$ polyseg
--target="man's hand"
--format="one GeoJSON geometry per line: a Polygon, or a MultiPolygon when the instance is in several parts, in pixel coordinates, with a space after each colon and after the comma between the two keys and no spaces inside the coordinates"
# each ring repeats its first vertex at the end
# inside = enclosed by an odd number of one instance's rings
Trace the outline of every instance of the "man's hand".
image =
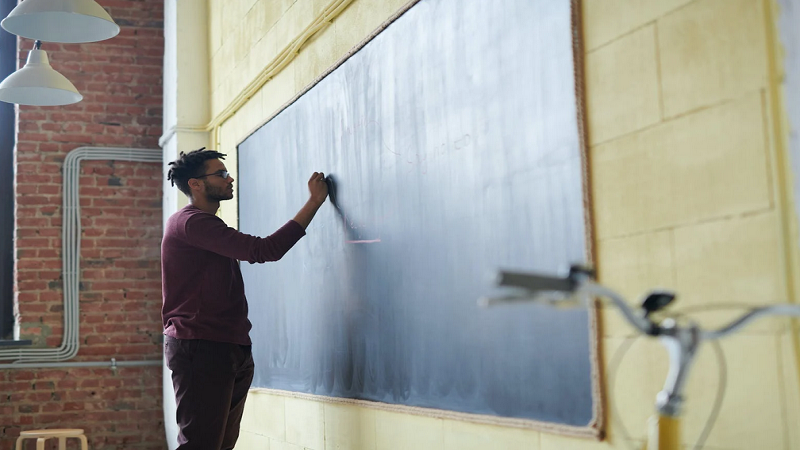
{"type": "Polygon", "coordinates": [[[309,191],[311,196],[311,200],[318,202],[321,205],[326,199],[328,195],[328,186],[325,177],[324,173],[320,172],[314,172],[308,182],[309,191]]]}
{"type": "Polygon", "coordinates": [[[307,228],[319,208],[325,201],[328,195],[328,186],[323,172],[314,172],[308,182],[310,198],[293,219],[305,229],[307,228]]]}

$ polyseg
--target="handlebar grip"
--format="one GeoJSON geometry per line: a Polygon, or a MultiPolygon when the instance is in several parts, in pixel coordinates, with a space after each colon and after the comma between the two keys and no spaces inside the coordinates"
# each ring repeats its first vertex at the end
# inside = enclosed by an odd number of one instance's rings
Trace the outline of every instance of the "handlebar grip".
{"type": "Polygon", "coordinates": [[[516,272],[500,271],[497,277],[497,284],[501,286],[511,286],[523,288],[531,292],[546,291],[554,291],[568,293],[574,292],[577,286],[576,281],[571,278],[564,278],[516,272]]]}

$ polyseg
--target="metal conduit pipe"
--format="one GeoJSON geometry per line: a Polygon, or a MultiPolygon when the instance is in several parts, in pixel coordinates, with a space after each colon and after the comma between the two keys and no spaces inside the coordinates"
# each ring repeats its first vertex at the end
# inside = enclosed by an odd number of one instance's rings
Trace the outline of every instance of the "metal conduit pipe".
{"type": "Polygon", "coordinates": [[[161,366],[163,361],[157,360],[125,361],[118,361],[114,358],[112,358],[108,361],[67,362],[56,362],[48,363],[44,362],[0,364],[0,369],[25,368],[33,369],[46,368],[72,368],[95,367],[107,367],[113,370],[122,367],[161,366]]]}
{"type": "MultiPolygon", "coordinates": [[[[0,365],[0,368],[72,367],[76,364],[97,364],[101,366],[110,364],[118,366],[131,365],[127,362],[117,362],[112,358],[112,362],[62,363],[58,366],[50,365],[73,358],[77,354],[79,347],[79,301],[80,253],[81,233],[79,191],[80,163],[85,160],[111,160],[162,163],[162,153],[161,149],[144,149],[101,147],[79,147],[68,153],[64,161],[63,176],[62,247],[62,267],[64,302],[64,330],[61,345],[57,348],[21,348],[0,350],[0,361],[13,359],[13,363],[0,365]]],[[[134,365],[161,365],[163,361],[130,361],[134,365]]]]}

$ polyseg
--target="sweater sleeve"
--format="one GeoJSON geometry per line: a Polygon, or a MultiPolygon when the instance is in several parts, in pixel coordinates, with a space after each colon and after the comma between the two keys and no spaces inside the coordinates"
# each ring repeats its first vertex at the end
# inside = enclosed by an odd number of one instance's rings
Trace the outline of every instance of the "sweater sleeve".
{"type": "Polygon", "coordinates": [[[185,223],[184,229],[186,241],[193,246],[235,259],[252,263],[261,263],[269,261],[279,261],[305,234],[303,228],[293,220],[289,221],[270,236],[263,238],[250,235],[239,231],[226,225],[220,218],[210,214],[194,214],[185,223]]]}

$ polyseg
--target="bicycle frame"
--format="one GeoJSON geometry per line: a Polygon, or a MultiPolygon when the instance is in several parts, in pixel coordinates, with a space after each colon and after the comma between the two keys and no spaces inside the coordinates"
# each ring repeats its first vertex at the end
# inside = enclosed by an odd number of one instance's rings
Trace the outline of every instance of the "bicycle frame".
{"type": "Polygon", "coordinates": [[[657,336],[667,350],[669,361],[669,369],[663,389],[656,395],[656,414],[648,420],[647,440],[642,450],[682,450],[681,438],[682,434],[681,419],[683,404],[683,392],[688,380],[688,375],[698,349],[704,337],[702,330],[694,323],[681,327],[675,319],[667,318],[657,325],[642,316],[635,314],[622,297],[614,292],[585,278],[580,284],[576,292],[611,299],[630,323],[642,333],[652,336],[657,336]]]}
{"type": "Polygon", "coordinates": [[[681,441],[681,421],[679,417],[673,417],[662,415],[658,415],[651,418],[648,424],[648,438],[643,450],[679,450],[682,448],[681,441]]]}
{"type": "Polygon", "coordinates": [[[681,417],[683,402],[683,391],[688,379],[688,373],[702,338],[699,328],[695,325],[688,327],[679,327],[675,321],[667,318],[668,323],[662,323],[662,329],[665,334],[658,336],[662,343],[667,349],[669,357],[669,370],[664,387],[657,395],[656,400],[657,414],[649,419],[648,426],[647,441],[643,450],[682,450],[681,437],[681,417]]]}

